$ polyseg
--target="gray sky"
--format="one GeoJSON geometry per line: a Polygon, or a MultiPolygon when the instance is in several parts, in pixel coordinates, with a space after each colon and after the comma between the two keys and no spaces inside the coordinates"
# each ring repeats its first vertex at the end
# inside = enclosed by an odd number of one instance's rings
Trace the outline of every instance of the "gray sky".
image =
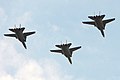
{"type": "Polygon", "coordinates": [[[119,20],[120,15],[119,6],[120,1],[116,0],[59,0],[32,0],[34,1],[26,0],[14,0],[8,1],[4,0],[0,0],[0,48],[0,80],[74,80],[120,80],[120,63],[119,65],[120,57],[119,51],[120,46],[119,42],[120,40],[119,36],[120,32],[120,28],[119,26],[120,18],[119,20]],[[99,11],[107,16],[103,19],[114,18],[115,16],[116,20],[106,25],[105,36],[106,36],[104,39],[98,29],[92,26],[82,24],[82,21],[90,21],[87,16],[90,15],[99,14],[99,11]],[[21,24],[26,27],[25,31],[35,31],[37,33],[27,38],[26,44],[29,49],[25,50],[22,44],[17,40],[13,38],[8,38],[3,36],[4,33],[12,33],[7,29],[14,28],[15,23],[18,27],[20,23],[21,24]],[[65,43],[66,40],[74,44],[70,47],[78,46],[82,46],[82,48],[74,53],[72,59],[74,64],[70,65],[68,61],[63,55],[59,54],[50,53],[49,49],[58,49],[53,45],[58,44],[65,43]]]}

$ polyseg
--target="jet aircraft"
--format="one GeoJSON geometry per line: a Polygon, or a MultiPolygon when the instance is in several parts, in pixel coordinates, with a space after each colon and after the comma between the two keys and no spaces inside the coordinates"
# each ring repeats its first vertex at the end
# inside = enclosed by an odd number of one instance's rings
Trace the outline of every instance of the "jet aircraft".
{"type": "Polygon", "coordinates": [[[115,18],[103,20],[103,18],[106,16],[104,15],[99,15],[101,14],[94,16],[89,16],[87,17],[91,19],[95,21],[91,21],[83,22],[81,23],[93,25],[98,28],[101,32],[103,37],[105,37],[103,29],[104,31],[105,29],[106,24],[110,22],[115,20],[115,18]]]}
{"type": "Polygon", "coordinates": [[[27,36],[28,36],[35,33],[35,31],[31,32],[24,32],[23,34],[23,32],[25,28],[26,27],[21,27],[21,23],[20,25],[20,28],[16,28],[16,26],[15,24],[15,28],[11,29],[8,29],[11,31],[15,33],[16,34],[4,34],[4,36],[13,37],[14,37],[20,41],[21,43],[22,41],[22,43],[25,48],[26,49],[27,49],[26,44],[25,44],[27,36]]]}
{"type": "Polygon", "coordinates": [[[59,48],[61,48],[61,50],[49,50],[52,52],[60,53],[64,55],[64,56],[68,58],[69,61],[72,65],[72,60],[71,59],[73,52],[74,51],[80,48],[81,48],[81,46],[77,47],[70,48],[70,46],[73,44],[71,43],[66,44],[68,43],[64,44],[58,45],[54,45],[59,48]]]}

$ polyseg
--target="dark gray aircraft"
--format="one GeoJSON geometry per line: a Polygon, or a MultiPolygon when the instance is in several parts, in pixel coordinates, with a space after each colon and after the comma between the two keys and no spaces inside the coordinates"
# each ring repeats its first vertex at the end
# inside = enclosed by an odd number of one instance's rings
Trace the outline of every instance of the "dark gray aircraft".
{"type": "Polygon", "coordinates": [[[61,50],[49,50],[52,52],[60,53],[67,57],[70,63],[72,64],[71,58],[72,56],[73,51],[77,50],[77,49],[81,48],[81,46],[72,48],[69,47],[73,44],[71,43],[66,44],[68,43],[64,44],[58,45],[54,45],[59,48],[61,48],[61,50]]]}
{"type": "Polygon", "coordinates": [[[93,25],[98,28],[101,32],[103,36],[104,37],[105,37],[103,29],[104,31],[105,29],[105,25],[110,22],[114,20],[115,20],[115,18],[103,20],[103,17],[104,19],[105,15],[97,15],[99,16],[95,15],[97,16],[89,16],[87,17],[91,19],[95,21],[82,22],[82,23],[87,24],[93,25]]]}
{"type": "Polygon", "coordinates": [[[23,33],[23,32],[25,28],[23,26],[22,28],[20,23],[20,27],[21,28],[16,28],[16,25],[14,29],[8,29],[11,31],[15,33],[16,34],[4,34],[4,36],[14,37],[20,41],[21,43],[22,41],[22,43],[25,48],[26,49],[27,49],[26,44],[25,44],[27,36],[28,36],[35,33],[34,31],[32,32],[27,32],[23,33]]]}

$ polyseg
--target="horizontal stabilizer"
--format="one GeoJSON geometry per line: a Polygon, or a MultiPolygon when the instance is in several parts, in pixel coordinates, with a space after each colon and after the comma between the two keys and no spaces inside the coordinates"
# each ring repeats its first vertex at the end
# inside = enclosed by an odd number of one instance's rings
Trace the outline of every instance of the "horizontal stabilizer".
{"type": "Polygon", "coordinates": [[[66,44],[68,45],[69,48],[72,44],[73,43],[71,43],[66,44]]]}
{"type": "Polygon", "coordinates": [[[23,27],[24,28],[18,28],[23,32],[25,28],[23,27]]]}
{"type": "Polygon", "coordinates": [[[93,20],[97,19],[95,18],[101,18],[102,19],[106,16],[104,15],[98,15],[100,16],[95,15],[97,16],[89,16],[87,17],[93,20]]]}
{"type": "Polygon", "coordinates": [[[99,15],[101,16],[99,17],[103,19],[105,16],[106,15],[99,15]]]}
{"type": "Polygon", "coordinates": [[[15,32],[15,30],[13,29],[9,29],[10,31],[15,32]]]}
{"type": "Polygon", "coordinates": [[[93,20],[95,20],[96,17],[94,16],[89,16],[87,17],[93,20]]]}
{"type": "Polygon", "coordinates": [[[63,46],[61,45],[55,45],[56,47],[61,48],[63,46]]]}
{"type": "Polygon", "coordinates": [[[24,28],[20,28],[8,29],[13,32],[18,31],[18,30],[23,32],[25,28],[23,27],[24,28]]]}
{"type": "Polygon", "coordinates": [[[63,46],[68,46],[69,47],[73,44],[71,43],[67,43],[69,44],[63,44],[63,46]]]}
{"type": "Polygon", "coordinates": [[[59,48],[62,48],[62,46],[66,46],[70,47],[72,44],[73,43],[68,43],[68,44],[56,45],[55,46],[59,48]]]}

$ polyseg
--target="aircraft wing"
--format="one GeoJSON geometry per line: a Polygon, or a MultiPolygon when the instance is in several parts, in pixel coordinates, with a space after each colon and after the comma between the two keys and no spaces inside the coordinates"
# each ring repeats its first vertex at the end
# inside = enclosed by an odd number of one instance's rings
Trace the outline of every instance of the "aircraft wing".
{"type": "Polygon", "coordinates": [[[113,18],[111,19],[103,20],[104,27],[107,23],[108,23],[115,20],[115,18],[113,18]]]}
{"type": "Polygon", "coordinates": [[[14,34],[4,34],[4,36],[15,37],[17,38],[18,37],[14,34]]]}
{"type": "Polygon", "coordinates": [[[36,32],[27,32],[22,34],[24,34],[24,36],[28,36],[35,33],[36,32]]]}
{"type": "Polygon", "coordinates": [[[70,48],[70,52],[71,50],[72,52],[76,50],[81,48],[81,46],[78,47],[70,48]]]}
{"type": "Polygon", "coordinates": [[[62,53],[63,55],[62,50],[50,50],[51,52],[62,53]]]}
{"type": "Polygon", "coordinates": [[[95,22],[94,21],[91,21],[87,22],[82,22],[83,24],[87,24],[94,25],[95,27],[95,22]]]}

